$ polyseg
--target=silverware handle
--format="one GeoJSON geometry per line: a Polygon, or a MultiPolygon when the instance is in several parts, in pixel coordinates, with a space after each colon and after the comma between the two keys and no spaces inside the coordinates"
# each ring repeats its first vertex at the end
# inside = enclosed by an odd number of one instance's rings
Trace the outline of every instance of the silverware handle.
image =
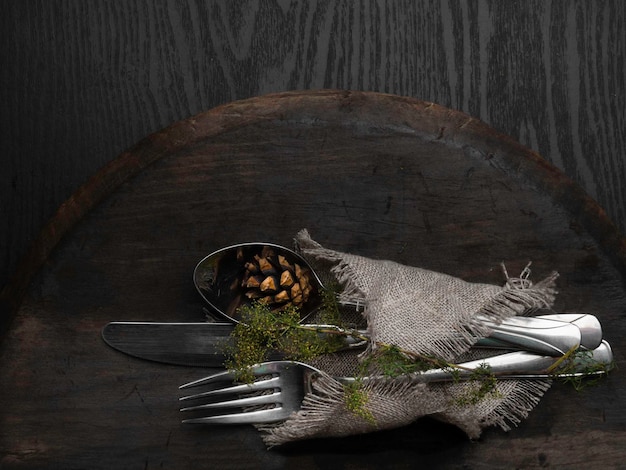
{"type": "Polygon", "coordinates": [[[576,349],[581,345],[582,337],[581,330],[574,324],[545,318],[527,317],[513,317],[505,319],[500,325],[493,324],[493,332],[489,337],[479,339],[476,345],[484,347],[511,349],[519,349],[552,356],[562,356],[572,349],[576,349]]]}
{"type": "MultiPolygon", "coordinates": [[[[493,374],[499,379],[533,379],[569,376],[579,376],[603,374],[609,371],[613,365],[613,354],[609,343],[603,340],[599,347],[590,352],[588,356],[575,359],[566,373],[553,372],[549,369],[555,365],[560,358],[549,356],[543,356],[524,351],[508,353],[493,357],[458,364],[458,374],[451,373],[449,369],[433,369],[423,372],[408,375],[409,380],[416,383],[443,382],[469,379],[476,368],[488,366],[493,374]]],[[[344,382],[353,382],[354,378],[340,378],[344,382]]]]}
{"type": "Polygon", "coordinates": [[[602,327],[598,318],[591,314],[585,313],[553,313],[555,314],[541,315],[533,318],[546,319],[570,323],[578,327],[581,333],[581,342],[580,346],[586,349],[591,350],[595,349],[601,344],[603,337],[602,327]]]}
{"type": "MultiPolygon", "coordinates": [[[[562,356],[572,349],[576,349],[581,345],[582,337],[581,331],[576,325],[563,321],[558,321],[546,318],[526,317],[512,317],[504,320],[500,325],[492,324],[493,332],[488,338],[478,338],[474,346],[478,347],[528,351],[549,356],[562,356]]],[[[312,328],[322,330],[331,330],[347,334],[344,340],[346,349],[359,348],[367,345],[367,332],[363,330],[347,330],[331,325],[308,325],[312,328]]]]}

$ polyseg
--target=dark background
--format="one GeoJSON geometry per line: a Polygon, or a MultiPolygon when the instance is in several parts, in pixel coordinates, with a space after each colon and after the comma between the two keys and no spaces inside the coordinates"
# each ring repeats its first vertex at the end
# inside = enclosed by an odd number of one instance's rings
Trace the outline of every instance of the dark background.
{"type": "Polygon", "coordinates": [[[604,208],[621,231],[626,232],[626,3],[621,0],[605,1],[276,1],[125,0],[121,1],[45,0],[1,1],[0,134],[2,171],[0,178],[0,216],[4,225],[0,240],[0,286],[5,284],[43,225],[62,202],[101,167],[142,138],[174,122],[229,101],[285,90],[332,88],[386,92],[420,98],[469,113],[532,148],[575,180],[604,208]]]}

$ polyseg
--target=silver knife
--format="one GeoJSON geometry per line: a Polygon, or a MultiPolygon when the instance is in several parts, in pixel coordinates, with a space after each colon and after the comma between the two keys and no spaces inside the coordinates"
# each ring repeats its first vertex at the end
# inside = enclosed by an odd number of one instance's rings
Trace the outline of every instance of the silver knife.
{"type": "MultiPolygon", "coordinates": [[[[233,323],[178,323],[134,322],[113,322],[106,325],[102,332],[103,339],[109,346],[126,354],[139,358],[169,364],[203,367],[223,367],[225,359],[224,351],[230,343],[230,335],[234,327],[233,323]]],[[[565,354],[568,350],[579,345],[593,349],[598,345],[585,343],[586,337],[582,337],[581,331],[588,331],[579,329],[575,323],[568,323],[564,317],[558,321],[543,317],[543,319],[520,317],[514,317],[505,321],[491,337],[480,339],[476,345],[493,348],[534,350],[546,354],[556,356],[565,354]],[[524,349],[519,346],[520,342],[524,343],[524,349]]],[[[594,330],[592,335],[594,343],[598,332],[594,330]]],[[[280,359],[280,355],[276,355],[269,360],[280,359]]]]}

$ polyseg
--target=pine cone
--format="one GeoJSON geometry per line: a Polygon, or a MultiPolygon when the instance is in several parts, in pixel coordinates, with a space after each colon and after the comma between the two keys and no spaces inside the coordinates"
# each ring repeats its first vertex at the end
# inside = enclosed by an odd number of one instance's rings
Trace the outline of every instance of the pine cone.
{"type": "Polygon", "coordinates": [[[261,252],[256,254],[249,260],[244,263],[245,268],[240,286],[248,299],[261,301],[272,307],[280,308],[290,305],[300,307],[309,299],[314,290],[313,275],[309,268],[290,258],[288,254],[277,253],[275,247],[263,246],[261,252]]]}

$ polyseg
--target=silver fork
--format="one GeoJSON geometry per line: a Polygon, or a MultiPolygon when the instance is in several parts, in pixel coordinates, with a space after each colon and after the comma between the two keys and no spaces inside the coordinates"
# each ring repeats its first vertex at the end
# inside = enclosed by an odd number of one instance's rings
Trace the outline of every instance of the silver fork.
{"type": "MultiPolygon", "coordinates": [[[[202,399],[203,403],[181,408],[181,412],[239,409],[228,413],[204,416],[183,420],[183,423],[228,424],[258,424],[271,423],[284,420],[301,408],[304,397],[312,390],[312,383],[315,377],[324,373],[309,365],[293,361],[275,361],[258,364],[252,367],[252,372],[259,380],[249,384],[232,383],[236,378],[235,371],[225,371],[179,386],[182,389],[229,382],[226,386],[191,395],[181,397],[180,402],[190,402],[202,399]],[[245,394],[249,396],[215,402],[205,402],[213,397],[245,394]],[[251,395],[260,392],[264,394],[251,395]]],[[[525,351],[508,353],[490,358],[467,362],[459,364],[458,374],[452,374],[449,369],[434,369],[410,375],[410,381],[417,382],[449,381],[469,378],[473,370],[486,364],[499,379],[527,379],[550,378],[555,376],[579,376],[604,374],[612,367],[613,355],[609,343],[603,340],[600,346],[574,362],[572,370],[565,374],[552,373],[550,368],[557,365],[560,358],[533,354],[525,351]],[[601,367],[593,372],[587,372],[592,363],[601,367]]],[[[342,377],[336,379],[346,384],[355,378],[342,377]]]]}

